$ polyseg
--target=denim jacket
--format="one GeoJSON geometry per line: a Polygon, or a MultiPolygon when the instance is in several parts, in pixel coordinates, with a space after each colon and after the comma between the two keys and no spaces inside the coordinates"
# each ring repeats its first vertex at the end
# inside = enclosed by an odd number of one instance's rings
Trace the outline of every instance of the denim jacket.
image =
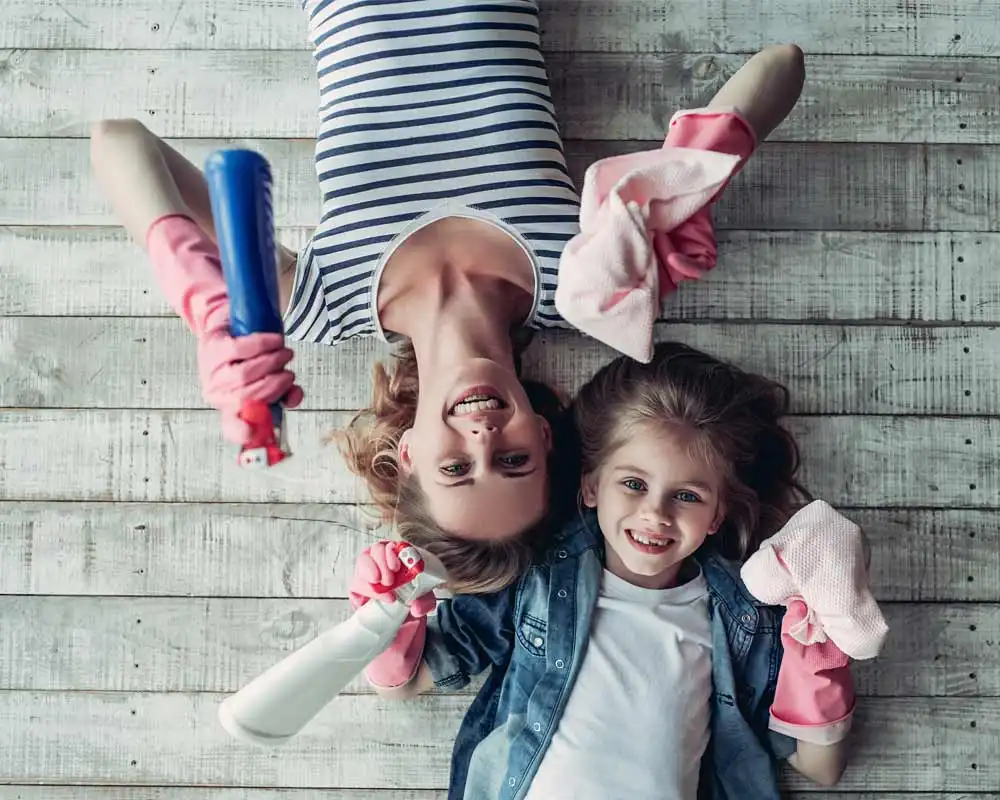
{"type": "MultiPolygon", "coordinates": [[[[448,800],[515,800],[524,796],[554,734],[583,659],[601,583],[605,552],[595,513],[588,511],[567,525],[550,549],[511,588],[487,595],[461,595],[441,602],[429,622],[424,657],[439,690],[456,691],[468,685],[472,676],[493,668],[468,710],[454,744],[448,800]]],[[[713,686],[709,745],[703,758],[698,800],[780,800],[776,761],[791,756],[796,740],[768,731],[768,719],[781,659],[780,626],[783,609],[761,605],[748,593],[739,576],[739,566],[704,546],[696,555],[708,585],[713,653],[713,686]]]]}

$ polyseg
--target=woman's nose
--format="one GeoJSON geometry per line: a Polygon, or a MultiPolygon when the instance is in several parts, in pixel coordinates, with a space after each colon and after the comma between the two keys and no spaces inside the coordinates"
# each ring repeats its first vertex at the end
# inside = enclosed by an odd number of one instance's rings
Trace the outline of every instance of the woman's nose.
{"type": "Polygon", "coordinates": [[[499,430],[496,425],[488,419],[485,418],[481,419],[476,419],[472,420],[469,429],[472,434],[478,437],[495,433],[499,430]]]}

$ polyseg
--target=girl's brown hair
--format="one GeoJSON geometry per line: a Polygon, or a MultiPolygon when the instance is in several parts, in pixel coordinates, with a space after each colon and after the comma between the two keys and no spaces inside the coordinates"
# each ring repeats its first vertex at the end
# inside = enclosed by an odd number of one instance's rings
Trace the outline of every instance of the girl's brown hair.
{"type": "Polygon", "coordinates": [[[669,342],[656,345],[651,363],[644,364],[622,356],[603,368],[581,390],[572,407],[583,474],[596,472],[609,456],[640,428],[655,423],[694,432],[696,446],[723,471],[726,518],[716,539],[724,555],[742,560],[785,523],[799,503],[812,498],[796,477],[799,466],[799,451],[793,436],[780,424],[790,405],[787,388],[759,375],[749,373],[681,343],[669,342]]]}
{"type": "MultiPolygon", "coordinates": [[[[394,355],[391,367],[379,363],[375,365],[372,406],[357,413],[344,430],[333,436],[349,468],[366,482],[381,521],[394,527],[395,536],[432,553],[442,561],[450,577],[449,588],[456,592],[472,593],[496,591],[509,585],[522,574],[546,539],[557,530],[566,509],[567,483],[571,478],[556,455],[561,449],[564,405],[552,390],[540,383],[521,380],[535,412],[545,417],[552,427],[553,445],[548,461],[549,510],[542,520],[517,536],[501,540],[468,539],[442,529],[427,511],[426,499],[415,476],[407,476],[401,470],[397,454],[400,436],[414,424],[419,386],[417,362],[411,345],[405,345],[394,355]]],[[[531,338],[525,336],[515,339],[515,365],[520,373],[520,354],[531,338]]]]}

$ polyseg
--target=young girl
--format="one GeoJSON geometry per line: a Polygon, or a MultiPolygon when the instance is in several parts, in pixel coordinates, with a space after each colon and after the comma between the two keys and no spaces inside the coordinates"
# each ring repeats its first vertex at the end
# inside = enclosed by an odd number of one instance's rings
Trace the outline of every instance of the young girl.
{"type": "MultiPolygon", "coordinates": [[[[449,567],[508,560],[489,557],[491,548],[519,548],[521,535],[536,528],[549,508],[551,428],[532,405],[517,373],[517,330],[567,326],[553,303],[560,254],[578,230],[579,200],[567,170],[541,53],[536,0],[399,0],[307,0],[304,4],[321,93],[315,160],[322,202],[322,220],[302,253],[280,250],[281,301],[288,338],[332,345],[362,334],[407,341],[393,369],[376,368],[372,405],[355,418],[341,444],[350,468],[366,479],[376,506],[416,543],[450,550],[449,567]]],[[[200,171],[134,120],[109,120],[95,126],[92,141],[93,168],[118,217],[136,240],[146,247],[162,290],[198,337],[198,359],[204,395],[222,414],[226,438],[243,444],[248,430],[236,414],[248,397],[297,405],[303,396],[287,366],[292,356],[279,335],[228,337],[228,311],[205,184],[200,171]]],[[[793,47],[765,51],[720,92],[722,105],[739,107],[759,142],[789,113],[802,85],[801,53],[793,47]]],[[[468,573],[469,580],[482,584],[484,576],[468,573]]]]}
{"type": "MultiPolygon", "coordinates": [[[[854,700],[847,660],[830,640],[804,647],[795,637],[806,620],[801,602],[789,601],[789,613],[757,602],[742,583],[738,561],[784,525],[784,536],[815,542],[817,534],[838,536],[849,523],[822,502],[811,503],[789,520],[794,503],[806,494],[796,481],[797,447],[780,422],[788,407],[785,388],[679,344],[660,344],[648,365],[622,357],[599,372],[581,391],[574,410],[582,454],[581,511],[545,555],[505,591],[443,600],[428,624],[426,614],[436,605],[432,594],[418,599],[394,644],[365,673],[382,695],[403,698],[434,687],[451,692],[467,685],[471,677],[493,667],[464,720],[455,745],[449,798],[603,799],[614,798],[778,800],[776,762],[785,759],[799,771],[826,786],[839,780],[854,700]]],[[[355,606],[382,594],[398,564],[382,542],[361,554],[351,591],[355,606]]]]}

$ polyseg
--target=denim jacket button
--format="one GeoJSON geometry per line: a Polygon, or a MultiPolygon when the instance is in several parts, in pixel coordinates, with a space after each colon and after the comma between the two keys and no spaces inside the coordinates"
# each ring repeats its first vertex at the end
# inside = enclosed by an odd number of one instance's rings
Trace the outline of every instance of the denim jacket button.
{"type": "Polygon", "coordinates": [[[541,727],[540,723],[535,722],[533,726],[533,730],[536,732],[540,732],[541,728],[541,727]]]}
{"type": "Polygon", "coordinates": [[[558,591],[557,596],[560,598],[566,598],[568,594],[566,590],[562,589],[558,591]]]}
{"type": "Polygon", "coordinates": [[[562,669],[565,665],[565,662],[561,659],[559,659],[555,661],[555,665],[558,669],[562,669]]]}
{"type": "Polygon", "coordinates": [[[533,643],[536,647],[540,647],[543,645],[544,641],[541,637],[538,637],[534,638],[533,643]]]}
{"type": "Polygon", "coordinates": [[[510,787],[514,787],[516,785],[516,781],[514,777],[510,777],[508,780],[508,784],[510,787]]]}
{"type": "Polygon", "coordinates": [[[564,550],[559,550],[557,554],[560,559],[565,559],[568,555],[567,551],[563,549],[564,550]]]}
{"type": "Polygon", "coordinates": [[[741,618],[741,621],[749,625],[752,621],[752,615],[748,613],[744,613],[741,618]]]}

